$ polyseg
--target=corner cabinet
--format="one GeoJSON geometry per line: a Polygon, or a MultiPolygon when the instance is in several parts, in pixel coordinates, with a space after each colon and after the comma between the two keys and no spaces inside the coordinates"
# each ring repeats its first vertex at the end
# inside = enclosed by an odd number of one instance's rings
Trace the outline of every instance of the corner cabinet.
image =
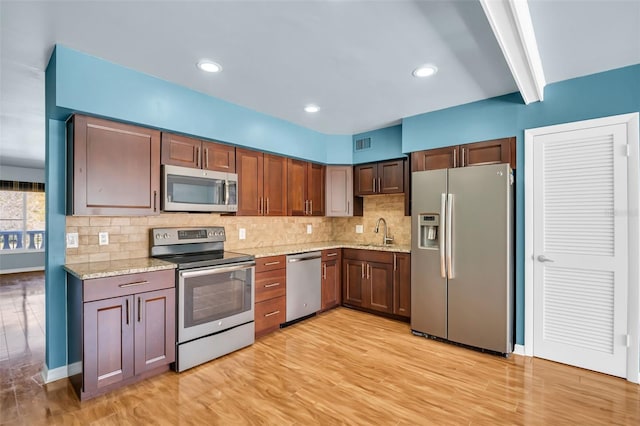
{"type": "Polygon", "coordinates": [[[324,311],[336,307],[340,305],[342,292],[341,287],[341,253],[342,249],[328,249],[322,251],[321,272],[321,310],[324,311]]]}
{"type": "Polygon", "coordinates": [[[160,206],[160,132],[155,130],[81,115],[74,115],[67,121],[67,195],[67,213],[74,215],[141,216],[159,214],[160,206]]]}
{"type": "Polygon", "coordinates": [[[293,159],[287,159],[288,175],[288,183],[287,212],[289,216],[325,216],[325,172],[326,166],[319,164],[293,159]]]}
{"type": "Polygon", "coordinates": [[[369,312],[386,314],[395,318],[407,320],[410,316],[411,295],[410,274],[410,255],[406,253],[387,252],[371,250],[351,249],[343,249],[342,304],[346,306],[365,310],[369,312]]]}
{"type": "Polygon", "coordinates": [[[287,158],[246,149],[236,148],[236,172],[238,176],[238,205],[237,216],[285,216],[287,212],[287,158]]]}
{"type": "Polygon", "coordinates": [[[420,171],[471,166],[478,165],[506,163],[510,163],[511,167],[515,170],[515,137],[510,137],[467,144],[414,152],[411,155],[411,164],[412,171],[420,171]]]}
{"type": "Polygon", "coordinates": [[[325,190],[326,206],[325,213],[327,217],[338,217],[363,216],[363,202],[362,197],[353,197],[353,166],[326,166],[326,183],[325,190]]]}
{"type": "Polygon", "coordinates": [[[173,270],[159,271],[84,280],[69,275],[67,297],[69,378],[80,399],[84,400],[168,370],[170,363],[175,362],[175,274],[173,270]]]}
{"type": "Polygon", "coordinates": [[[161,164],[166,164],[192,168],[235,173],[236,169],[235,158],[235,147],[217,142],[201,140],[184,136],[163,132],[161,144],[161,164]]]}

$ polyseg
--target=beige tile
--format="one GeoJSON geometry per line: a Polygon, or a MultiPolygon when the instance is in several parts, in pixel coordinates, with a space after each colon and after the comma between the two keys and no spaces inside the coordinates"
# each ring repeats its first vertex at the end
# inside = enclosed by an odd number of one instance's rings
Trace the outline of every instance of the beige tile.
{"type": "Polygon", "coordinates": [[[93,216],[95,217],[90,217],[89,221],[89,225],[92,226],[110,226],[111,222],[111,218],[109,217],[101,217],[93,216]]]}
{"type": "Polygon", "coordinates": [[[127,217],[113,217],[115,218],[111,218],[111,225],[114,226],[130,225],[131,221],[131,218],[127,217]]]}
{"type": "Polygon", "coordinates": [[[109,253],[103,252],[101,253],[97,253],[89,254],[89,262],[107,261],[111,259],[109,253]]]}

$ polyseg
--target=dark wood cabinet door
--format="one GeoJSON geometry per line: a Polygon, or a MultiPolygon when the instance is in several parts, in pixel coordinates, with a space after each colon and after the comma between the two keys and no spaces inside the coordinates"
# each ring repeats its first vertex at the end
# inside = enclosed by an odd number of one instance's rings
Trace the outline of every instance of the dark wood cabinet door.
{"type": "Polygon", "coordinates": [[[342,284],[343,300],[344,304],[361,307],[364,306],[363,287],[365,276],[365,262],[362,261],[345,258],[343,262],[343,272],[342,276],[343,280],[342,284]]]}
{"type": "Polygon", "coordinates": [[[135,352],[135,374],[138,375],[175,361],[176,342],[175,331],[175,288],[135,294],[134,296],[135,352]]]}
{"type": "Polygon", "coordinates": [[[263,188],[263,154],[259,152],[238,148],[236,150],[236,171],[238,175],[238,206],[237,215],[253,216],[257,216],[261,215],[264,207],[263,188]]]}
{"type": "Polygon", "coordinates": [[[288,172],[287,170],[288,177],[287,190],[288,194],[287,201],[287,212],[289,216],[303,216],[307,214],[309,210],[309,206],[307,194],[308,183],[307,180],[307,172],[308,162],[294,159],[288,159],[287,162],[288,172]]]}
{"type": "Polygon", "coordinates": [[[354,195],[358,196],[375,194],[377,185],[377,163],[375,164],[366,164],[354,166],[354,195]]]}
{"type": "Polygon", "coordinates": [[[161,146],[161,164],[165,164],[172,165],[195,168],[200,168],[201,148],[202,142],[197,139],[163,132],[161,137],[162,141],[161,146]]]}
{"type": "Polygon", "coordinates": [[[264,183],[264,203],[263,214],[269,216],[287,216],[287,199],[288,195],[287,188],[288,183],[287,158],[269,154],[264,154],[264,175],[263,179],[264,183]]]}
{"type": "Polygon", "coordinates": [[[150,129],[75,114],[67,124],[69,148],[72,152],[68,154],[69,164],[69,210],[74,215],[108,215],[117,216],[152,215],[159,214],[160,168],[160,132],[150,129]]]}
{"type": "Polygon", "coordinates": [[[309,214],[316,216],[325,216],[325,178],[326,166],[314,163],[308,163],[307,174],[307,197],[309,201],[309,214]]]}
{"type": "MultiPolygon", "coordinates": [[[[460,146],[460,165],[464,167],[468,166],[479,165],[507,163],[511,163],[512,159],[511,149],[515,144],[515,138],[505,138],[468,144],[460,146]]],[[[515,168],[515,164],[511,164],[511,168],[515,168]]]]}
{"type": "Polygon", "coordinates": [[[411,155],[411,172],[451,168],[457,167],[459,163],[458,157],[459,153],[459,146],[447,147],[413,152],[411,155]]]}
{"type": "Polygon", "coordinates": [[[366,298],[364,307],[370,308],[380,312],[393,313],[393,265],[384,263],[368,262],[366,266],[366,276],[367,280],[365,286],[365,292],[366,298]]]}
{"type": "Polygon", "coordinates": [[[92,394],[107,386],[124,381],[134,375],[134,317],[133,296],[125,296],[84,303],[83,309],[84,319],[83,341],[84,352],[83,357],[84,393],[92,394]]]}
{"type": "Polygon", "coordinates": [[[214,142],[202,141],[201,166],[204,169],[232,173],[236,173],[235,151],[235,147],[228,145],[214,142]]]}
{"type": "Polygon", "coordinates": [[[411,311],[411,268],[410,264],[411,260],[410,254],[406,253],[395,253],[394,262],[394,283],[393,287],[394,291],[394,305],[393,314],[410,317],[411,311]]]}
{"type": "Polygon", "coordinates": [[[322,298],[321,309],[326,310],[334,307],[340,305],[341,300],[340,271],[340,263],[339,259],[335,259],[322,262],[322,291],[321,289],[322,298]]]}
{"type": "Polygon", "coordinates": [[[404,193],[404,166],[405,162],[402,160],[398,160],[382,162],[378,164],[377,193],[389,194],[396,193],[404,193]]]}

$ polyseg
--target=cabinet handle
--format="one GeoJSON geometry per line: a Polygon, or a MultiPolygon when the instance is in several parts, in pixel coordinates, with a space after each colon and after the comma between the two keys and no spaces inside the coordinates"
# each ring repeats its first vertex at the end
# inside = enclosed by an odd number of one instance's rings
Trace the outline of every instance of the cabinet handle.
{"type": "Polygon", "coordinates": [[[323,274],[322,278],[325,279],[326,279],[326,264],[321,265],[323,266],[323,274]]]}
{"type": "Polygon", "coordinates": [[[205,148],[204,151],[204,167],[207,168],[209,167],[208,156],[208,148],[205,148]]]}
{"type": "Polygon", "coordinates": [[[277,286],[281,285],[280,284],[278,281],[277,283],[265,284],[264,286],[265,288],[269,288],[277,286]]]}
{"type": "Polygon", "coordinates": [[[362,263],[361,266],[361,278],[365,279],[365,273],[364,269],[365,267],[364,263],[362,263]]]}
{"type": "Polygon", "coordinates": [[[453,150],[453,166],[454,168],[457,167],[457,150],[455,147],[453,150]]]}
{"type": "Polygon", "coordinates": [[[376,190],[376,178],[371,179],[373,180],[373,191],[375,194],[376,190]]]}
{"type": "Polygon", "coordinates": [[[382,192],[381,185],[381,178],[378,178],[378,192],[382,192]]]}
{"type": "Polygon", "coordinates": [[[336,252],[332,252],[334,253],[329,253],[325,256],[327,257],[330,257],[337,256],[338,253],[336,252]]]}
{"type": "Polygon", "coordinates": [[[269,205],[269,197],[267,197],[266,200],[266,215],[269,215],[270,208],[269,205]]]}
{"type": "Polygon", "coordinates": [[[157,210],[157,190],[154,190],[154,194],[153,207],[153,211],[156,212],[157,210]]]}
{"type": "Polygon", "coordinates": [[[280,263],[280,261],[274,261],[270,262],[267,262],[263,265],[268,266],[276,265],[280,263]]]}
{"type": "Polygon", "coordinates": [[[370,277],[370,264],[367,264],[367,279],[371,278],[370,277]]]}
{"type": "Polygon", "coordinates": [[[144,280],[145,281],[141,281],[124,284],[120,284],[119,287],[120,288],[124,288],[138,286],[146,284],[148,284],[148,281],[144,280]]]}
{"type": "Polygon", "coordinates": [[[138,297],[138,305],[137,318],[138,322],[141,322],[141,297],[138,297]]]}
{"type": "Polygon", "coordinates": [[[277,311],[274,311],[270,313],[264,315],[264,317],[269,317],[280,313],[280,310],[275,310],[277,311]]]}
{"type": "Polygon", "coordinates": [[[305,204],[304,213],[306,215],[308,215],[308,204],[309,200],[305,200],[305,204]]]}
{"type": "Polygon", "coordinates": [[[200,148],[198,147],[196,147],[196,168],[200,168],[200,148]]]}
{"type": "Polygon", "coordinates": [[[461,166],[464,167],[465,167],[465,148],[461,148],[462,157],[461,160],[461,166]]]}
{"type": "Polygon", "coordinates": [[[350,203],[351,202],[347,201],[347,210],[346,212],[348,216],[350,209],[350,203]]]}
{"type": "Polygon", "coordinates": [[[128,298],[125,300],[126,304],[126,324],[129,325],[130,319],[129,298],[128,300],[128,298]]]}
{"type": "Polygon", "coordinates": [[[310,202],[309,215],[313,215],[313,200],[310,200],[310,202]]]}
{"type": "Polygon", "coordinates": [[[393,255],[393,268],[395,272],[397,269],[397,258],[395,252],[393,255]]]}
{"type": "Polygon", "coordinates": [[[263,210],[264,203],[264,199],[262,196],[260,199],[259,211],[259,215],[263,215],[263,214],[264,208],[263,210]]]}

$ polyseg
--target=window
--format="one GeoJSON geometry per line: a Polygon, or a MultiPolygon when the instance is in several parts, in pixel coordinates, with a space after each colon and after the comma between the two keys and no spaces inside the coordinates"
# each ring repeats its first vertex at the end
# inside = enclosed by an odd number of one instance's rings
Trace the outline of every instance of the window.
{"type": "Polygon", "coordinates": [[[0,192],[0,252],[35,251],[44,250],[45,226],[45,196],[43,184],[25,184],[21,182],[10,182],[2,181],[0,192]]]}

